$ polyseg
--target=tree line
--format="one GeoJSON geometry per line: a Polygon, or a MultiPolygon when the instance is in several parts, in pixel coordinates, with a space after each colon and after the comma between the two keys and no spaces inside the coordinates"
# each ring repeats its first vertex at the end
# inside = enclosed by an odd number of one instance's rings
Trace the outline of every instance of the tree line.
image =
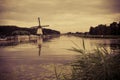
{"type": "Polygon", "coordinates": [[[92,35],[120,35],[120,21],[119,23],[115,22],[114,22],[109,25],[109,26],[101,24],[95,27],[90,27],[89,34],[92,35]]]}
{"type": "MultiPolygon", "coordinates": [[[[18,35],[28,35],[33,34],[31,35],[36,35],[37,31],[37,25],[36,27],[26,28],[22,28],[17,26],[5,25],[4,26],[0,25],[0,37],[4,37],[18,35]],[[17,33],[18,33],[18,34],[17,35],[17,33]]],[[[44,35],[48,35],[49,33],[49,35],[56,34],[60,34],[60,32],[55,30],[49,29],[47,29],[43,28],[43,33],[44,35]]]]}

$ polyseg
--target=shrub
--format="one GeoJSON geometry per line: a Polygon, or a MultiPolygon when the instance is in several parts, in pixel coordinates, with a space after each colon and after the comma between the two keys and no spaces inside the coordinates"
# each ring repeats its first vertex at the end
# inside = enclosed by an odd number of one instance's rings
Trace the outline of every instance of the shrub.
{"type": "Polygon", "coordinates": [[[83,41],[83,49],[79,49],[78,46],[79,45],[74,44],[78,47],[74,47],[71,49],[68,50],[74,51],[80,53],[80,56],[78,56],[76,61],[73,63],[72,64],[72,72],[70,76],[72,77],[66,77],[66,75],[64,79],[62,78],[61,80],[120,80],[120,53],[112,53],[107,51],[107,49],[102,46],[98,47],[92,51],[91,52],[87,51],[85,47],[84,40],[83,41]]]}

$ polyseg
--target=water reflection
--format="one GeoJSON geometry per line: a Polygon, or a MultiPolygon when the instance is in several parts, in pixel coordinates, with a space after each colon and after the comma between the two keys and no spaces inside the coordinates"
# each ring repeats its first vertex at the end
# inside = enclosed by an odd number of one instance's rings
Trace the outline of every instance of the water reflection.
{"type": "MultiPolygon", "coordinates": [[[[5,75],[5,76],[6,80],[7,80],[11,79],[7,76],[6,75],[10,75],[11,76],[21,78],[17,80],[23,80],[21,79],[25,78],[25,80],[30,80],[35,79],[37,80],[39,77],[39,80],[44,80],[43,77],[46,79],[46,77],[49,78],[54,75],[49,75],[53,72],[50,71],[53,70],[53,68],[49,67],[49,65],[56,64],[65,64],[65,65],[70,62],[70,63],[80,54],[75,52],[67,50],[65,49],[70,49],[75,46],[72,42],[72,41],[78,45],[82,50],[83,47],[82,38],[75,37],[71,36],[61,36],[59,37],[53,39],[53,38],[50,39],[46,38],[47,41],[43,42],[45,41],[40,37],[37,37],[37,39],[31,43],[32,42],[28,42],[22,43],[21,42],[14,45],[12,45],[16,43],[14,41],[12,42],[11,40],[11,43],[6,41],[7,42],[0,42],[1,43],[1,47],[4,46],[4,48],[0,48],[0,63],[1,65],[0,70],[1,74],[5,75]],[[14,72],[12,73],[11,73],[6,72],[9,68],[9,72],[14,72]],[[7,43],[8,43],[10,47],[6,47],[7,43]],[[12,75],[14,74],[13,73],[16,74],[17,75],[12,75]],[[7,64],[9,65],[4,65],[7,64]],[[49,69],[51,68],[51,70],[49,69]],[[51,41],[48,41],[49,40],[51,41]],[[46,46],[48,47],[45,47],[46,46]]],[[[86,49],[93,49],[95,48],[97,44],[104,44],[106,48],[107,47],[115,50],[117,49],[120,50],[120,44],[118,39],[95,39],[85,38],[84,40],[86,49]]],[[[4,80],[5,79],[2,79],[0,80],[4,80]]],[[[52,78],[51,80],[53,80],[52,78]]]]}
{"type": "Polygon", "coordinates": [[[112,53],[116,53],[120,52],[120,42],[119,44],[120,40],[118,39],[102,39],[95,42],[99,45],[103,45],[104,47],[109,48],[108,51],[109,49],[112,53]]]}
{"type": "MultiPolygon", "coordinates": [[[[28,55],[36,56],[36,53],[38,57],[39,56],[41,55],[41,50],[43,54],[42,53],[43,57],[45,55],[72,55],[70,54],[74,55],[76,53],[68,51],[67,49],[71,49],[72,47],[76,47],[73,43],[73,42],[78,45],[82,50],[83,48],[82,38],[80,38],[72,36],[62,36],[52,37],[48,37],[43,39],[42,37],[38,36],[37,35],[37,39],[35,41],[23,42],[7,41],[0,41],[0,47],[3,47],[0,50],[6,50],[5,54],[6,53],[10,53],[9,50],[11,49],[13,49],[11,50],[16,49],[16,54],[18,54],[18,52],[23,51],[20,53],[26,55],[30,56],[28,55]],[[28,49],[30,48],[32,49],[28,51],[27,49],[28,49]],[[30,54],[25,54],[28,53],[30,54]]],[[[110,50],[119,51],[120,51],[120,42],[119,44],[120,40],[118,39],[97,39],[89,38],[85,38],[84,40],[86,49],[88,50],[92,50],[96,48],[98,44],[99,46],[99,44],[102,45],[100,44],[105,45],[103,46],[110,50]]]]}
{"type": "Polygon", "coordinates": [[[113,50],[113,52],[118,53],[120,52],[120,42],[119,44],[120,40],[111,40],[111,43],[113,44],[109,44],[111,50],[113,50]]]}
{"type": "Polygon", "coordinates": [[[19,45],[18,44],[18,43],[12,40],[8,41],[0,41],[0,47],[13,46],[19,45]]]}
{"type": "Polygon", "coordinates": [[[40,57],[42,45],[43,40],[42,36],[38,36],[37,41],[39,52],[38,53],[40,57]]]}

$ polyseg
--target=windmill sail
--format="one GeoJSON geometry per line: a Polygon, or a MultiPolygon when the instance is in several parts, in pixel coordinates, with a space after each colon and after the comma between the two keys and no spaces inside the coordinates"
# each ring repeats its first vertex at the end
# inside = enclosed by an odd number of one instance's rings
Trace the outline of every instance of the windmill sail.
{"type": "Polygon", "coordinates": [[[38,16],[39,27],[38,25],[37,34],[39,35],[43,35],[42,28],[43,27],[48,27],[50,25],[45,25],[41,26],[40,22],[40,18],[38,16]]]}
{"type": "Polygon", "coordinates": [[[38,25],[37,34],[39,35],[43,35],[42,28],[40,22],[40,18],[38,16],[39,27],[38,25]]]}

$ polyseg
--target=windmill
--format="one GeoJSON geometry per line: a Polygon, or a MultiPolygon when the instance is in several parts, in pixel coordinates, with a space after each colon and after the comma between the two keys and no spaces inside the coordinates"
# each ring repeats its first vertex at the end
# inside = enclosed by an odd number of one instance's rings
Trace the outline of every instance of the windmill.
{"type": "Polygon", "coordinates": [[[39,27],[38,25],[37,34],[38,35],[37,42],[39,50],[39,57],[41,53],[41,49],[43,40],[42,41],[43,37],[43,33],[42,28],[44,27],[48,27],[50,25],[45,25],[41,26],[40,22],[40,18],[38,16],[39,27]]]}
{"type": "Polygon", "coordinates": [[[44,27],[48,27],[50,25],[41,25],[40,22],[40,18],[38,16],[38,19],[39,25],[37,31],[37,35],[42,36],[43,34],[42,28],[44,27]]]}

